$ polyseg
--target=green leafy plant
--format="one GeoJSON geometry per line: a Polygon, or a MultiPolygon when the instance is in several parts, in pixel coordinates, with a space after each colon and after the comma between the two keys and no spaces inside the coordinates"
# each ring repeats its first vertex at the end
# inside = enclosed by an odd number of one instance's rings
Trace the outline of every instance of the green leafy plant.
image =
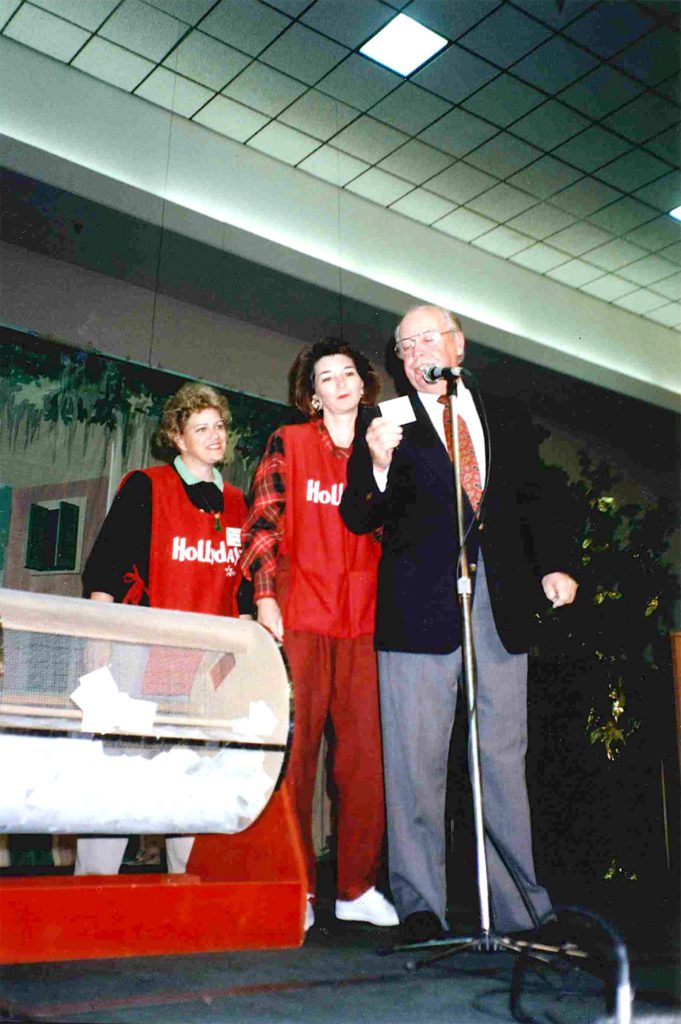
{"type": "Polygon", "coordinates": [[[552,874],[579,873],[584,877],[610,880],[648,877],[665,864],[665,836],[660,789],[661,764],[674,748],[674,720],[669,627],[678,584],[665,556],[675,523],[673,504],[663,499],[653,506],[618,499],[622,481],[605,462],[594,463],[584,451],[580,454],[580,479],[571,483],[560,470],[549,470],[560,480],[571,528],[575,569],[581,587],[573,607],[553,612],[543,601],[537,608],[538,637],[530,674],[531,755],[529,776],[532,787],[539,847],[552,874]]]}

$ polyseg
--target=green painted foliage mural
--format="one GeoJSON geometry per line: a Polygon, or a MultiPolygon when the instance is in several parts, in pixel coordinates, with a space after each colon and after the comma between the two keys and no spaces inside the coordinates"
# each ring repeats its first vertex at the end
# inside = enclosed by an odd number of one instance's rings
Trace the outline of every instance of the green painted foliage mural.
{"type": "MultiPolygon", "coordinates": [[[[44,425],[99,427],[120,437],[124,458],[129,451],[133,437],[142,430],[145,436],[145,448],[149,447],[165,401],[184,381],[178,376],[4,330],[0,360],[0,405],[8,427],[10,444],[26,448],[44,425]]],[[[289,418],[287,409],[279,404],[220,388],[229,401],[232,417],[233,454],[225,475],[246,490],[270,432],[289,418]]]]}

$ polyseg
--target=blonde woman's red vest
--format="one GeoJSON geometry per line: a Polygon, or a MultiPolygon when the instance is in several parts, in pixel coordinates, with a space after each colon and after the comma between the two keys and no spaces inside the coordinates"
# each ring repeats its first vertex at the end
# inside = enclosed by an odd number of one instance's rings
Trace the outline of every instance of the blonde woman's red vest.
{"type": "MultiPolygon", "coordinates": [[[[151,481],[151,499],[152,517],[149,576],[146,586],[150,607],[231,616],[237,616],[236,592],[241,578],[238,565],[241,548],[240,530],[246,515],[246,506],[242,492],[225,482],[223,487],[224,511],[220,516],[221,530],[215,531],[215,515],[196,508],[189,499],[179,476],[170,465],[142,469],[151,481]]],[[[138,604],[141,594],[135,595],[133,586],[125,601],[138,604]]]]}
{"type": "Polygon", "coordinates": [[[315,423],[307,423],[280,428],[284,443],[286,483],[286,505],[284,521],[284,541],[277,576],[277,591],[281,604],[285,628],[315,633],[338,638],[351,638],[374,633],[377,566],[380,555],[380,545],[372,535],[354,535],[343,524],[338,508],[346,481],[347,457],[326,446],[315,423]]]}

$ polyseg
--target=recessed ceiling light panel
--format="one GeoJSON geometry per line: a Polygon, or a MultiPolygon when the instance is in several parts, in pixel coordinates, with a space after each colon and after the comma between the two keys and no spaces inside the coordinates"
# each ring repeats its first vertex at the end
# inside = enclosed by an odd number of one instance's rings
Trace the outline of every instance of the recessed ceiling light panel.
{"type": "Polygon", "coordinates": [[[448,44],[447,40],[404,14],[399,14],[361,47],[359,52],[382,64],[404,76],[408,75],[448,44]]]}
{"type": "Polygon", "coordinates": [[[669,211],[669,216],[681,221],[681,205],[669,211]]]}

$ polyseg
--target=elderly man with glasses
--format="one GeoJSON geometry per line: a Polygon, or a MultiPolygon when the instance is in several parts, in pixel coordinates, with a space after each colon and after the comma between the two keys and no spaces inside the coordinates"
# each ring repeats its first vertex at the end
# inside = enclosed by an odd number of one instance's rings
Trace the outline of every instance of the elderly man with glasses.
{"type": "MultiPolygon", "coordinates": [[[[427,367],[459,367],[466,343],[458,318],[445,309],[424,305],[410,309],[395,330],[396,352],[403,361],[410,394],[407,414],[360,419],[340,511],[348,527],[359,534],[382,528],[375,641],[378,652],[388,825],[390,882],[405,941],[419,942],[444,937],[447,927],[444,822],[448,753],[462,671],[460,614],[457,595],[458,543],[452,466],[444,424],[449,412],[446,379],[430,379],[427,367]]],[[[473,580],[472,624],[477,666],[477,711],[486,827],[496,842],[486,841],[493,930],[499,934],[524,931],[551,917],[551,899],[535,878],[525,771],[527,735],[527,657],[536,587],[541,587],[554,608],[572,603],[578,586],[570,574],[559,509],[542,487],[537,446],[530,420],[520,405],[487,396],[484,402],[460,381],[456,399],[469,563],[473,580]]]]}

